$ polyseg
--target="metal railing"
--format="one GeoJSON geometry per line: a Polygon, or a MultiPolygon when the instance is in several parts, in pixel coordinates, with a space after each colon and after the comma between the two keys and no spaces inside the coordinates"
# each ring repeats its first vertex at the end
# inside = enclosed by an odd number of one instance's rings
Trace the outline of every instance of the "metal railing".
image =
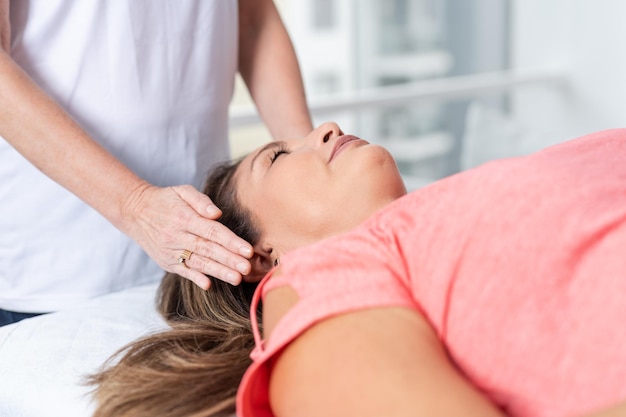
{"type": "MultiPolygon", "coordinates": [[[[312,117],[343,111],[385,107],[427,101],[432,102],[449,101],[459,99],[477,98],[511,91],[520,87],[537,86],[566,87],[567,81],[565,73],[556,70],[545,69],[541,70],[514,70],[426,80],[407,84],[388,86],[342,94],[338,94],[308,101],[312,117]]],[[[230,127],[246,126],[261,123],[260,118],[254,107],[231,108],[230,117],[230,127]]]]}

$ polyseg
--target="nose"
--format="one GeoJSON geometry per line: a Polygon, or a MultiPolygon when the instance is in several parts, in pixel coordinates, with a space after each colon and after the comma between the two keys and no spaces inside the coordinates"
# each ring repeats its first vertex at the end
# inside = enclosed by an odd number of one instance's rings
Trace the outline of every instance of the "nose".
{"type": "Polygon", "coordinates": [[[340,136],[344,134],[340,128],[336,123],[332,122],[326,122],[317,127],[309,136],[309,139],[312,141],[311,145],[320,146],[330,142],[340,136]]]}

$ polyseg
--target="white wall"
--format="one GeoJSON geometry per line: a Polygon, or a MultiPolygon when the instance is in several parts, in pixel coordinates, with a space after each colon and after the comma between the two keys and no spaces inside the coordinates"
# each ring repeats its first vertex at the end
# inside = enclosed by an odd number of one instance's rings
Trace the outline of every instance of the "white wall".
{"type": "Polygon", "coordinates": [[[618,127],[626,127],[626,20],[626,1],[620,0],[513,0],[511,17],[513,26],[511,63],[514,68],[541,68],[550,67],[566,71],[569,89],[556,92],[549,88],[532,88],[516,93],[512,102],[514,116],[535,140],[545,143],[556,142],[599,130],[618,127]]]}

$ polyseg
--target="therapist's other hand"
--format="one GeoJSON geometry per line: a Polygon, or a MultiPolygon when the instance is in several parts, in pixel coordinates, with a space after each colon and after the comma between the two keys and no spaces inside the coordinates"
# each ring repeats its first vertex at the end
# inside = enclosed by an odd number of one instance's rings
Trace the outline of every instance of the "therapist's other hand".
{"type": "Polygon", "coordinates": [[[132,193],[125,205],[125,214],[128,224],[129,235],[142,246],[149,256],[155,260],[166,271],[175,273],[192,281],[205,290],[211,285],[208,275],[237,286],[241,282],[242,276],[250,273],[251,265],[248,259],[254,254],[251,245],[237,236],[227,227],[216,221],[221,216],[221,212],[206,195],[200,192],[190,185],[185,185],[162,188],[146,184],[132,193]],[[193,254],[184,263],[178,262],[185,249],[193,254]]]}

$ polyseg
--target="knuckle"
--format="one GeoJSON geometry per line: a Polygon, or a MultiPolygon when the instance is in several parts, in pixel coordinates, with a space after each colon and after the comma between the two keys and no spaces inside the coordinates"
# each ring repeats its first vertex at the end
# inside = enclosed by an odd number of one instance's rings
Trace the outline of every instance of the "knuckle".
{"type": "Polygon", "coordinates": [[[219,236],[219,231],[217,226],[214,221],[207,229],[205,236],[206,236],[207,240],[208,240],[212,242],[218,241],[217,240],[219,236]]]}
{"type": "Polygon", "coordinates": [[[175,224],[180,225],[187,225],[190,223],[191,219],[190,213],[186,210],[182,209],[177,209],[173,211],[173,216],[175,224]]]}
{"type": "Polygon", "coordinates": [[[206,257],[196,257],[194,266],[195,266],[194,270],[195,269],[203,273],[207,273],[210,268],[210,261],[208,261],[206,257]]]}
{"type": "Polygon", "coordinates": [[[210,260],[207,260],[203,262],[203,263],[201,271],[202,272],[206,275],[220,279],[221,279],[221,277],[225,275],[223,271],[221,269],[220,265],[210,260]]]}
{"type": "MultiPolygon", "coordinates": [[[[214,259],[215,257],[215,250],[212,245],[204,245],[203,256],[206,258],[210,259],[214,259]]],[[[205,264],[207,263],[205,260],[205,264]]]]}

